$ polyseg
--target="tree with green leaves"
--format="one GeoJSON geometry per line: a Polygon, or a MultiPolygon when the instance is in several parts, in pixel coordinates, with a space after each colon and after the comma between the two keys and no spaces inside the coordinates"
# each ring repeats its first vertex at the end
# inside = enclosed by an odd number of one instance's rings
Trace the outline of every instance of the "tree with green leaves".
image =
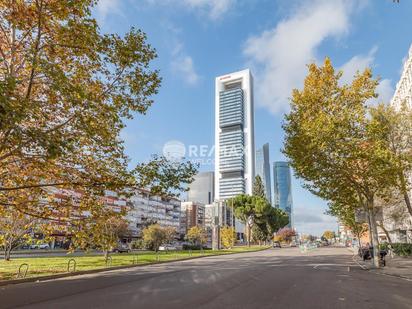
{"type": "Polygon", "coordinates": [[[91,11],[98,1],[92,0],[21,0],[0,0],[0,205],[10,207],[25,215],[68,226],[79,235],[89,235],[84,230],[92,226],[91,222],[105,215],[99,200],[107,189],[127,196],[135,188],[150,187],[155,194],[172,195],[183,189],[182,185],[191,181],[196,169],[191,163],[172,163],[162,157],[154,157],[150,162],[138,165],[135,169],[129,170],[127,157],[124,152],[124,144],[120,137],[121,130],[125,128],[125,119],[131,119],[136,114],[145,114],[153,103],[152,96],[158,92],[161,79],[157,70],[153,69],[152,62],[157,56],[154,48],[148,44],[145,32],[132,28],[122,36],[102,33],[91,11]],[[82,193],[80,201],[75,203],[73,198],[60,201],[49,195],[51,187],[82,193]],[[83,213],[90,213],[92,218],[84,218],[83,213]]]}
{"type": "Polygon", "coordinates": [[[260,225],[258,224],[254,224],[252,228],[252,238],[254,242],[259,244],[260,245],[268,240],[269,233],[267,229],[267,225],[265,224],[260,225]]]}
{"type": "Polygon", "coordinates": [[[366,223],[357,222],[355,216],[355,209],[359,207],[359,204],[352,205],[346,204],[340,204],[336,202],[331,202],[328,209],[327,214],[337,217],[341,223],[353,233],[356,237],[358,242],[358,246],[361,247],[361,243],[360,238],[368,231],[368,227],[366,223]]]}
{"type": "MultiPolygon", "coordinates": [[[[379,80],[372,79],[372,72],[368,69],[361,73],[357,73],[350,84],[343,85],[339,80],[343,72],[335,72],[330,60],[326,58],[322,66],[311,64],[302,90],[293,90],[291,102],[291,111],[286,117],[283,127],[286,133],[284,151],[290,162],[297,176],[305,180],[306,187],[313,193],[324,199],[344,205],[345,200],[356,200],[358,207],[364,209],[368,214],[373,239],[373,246],[378,247],[379,243],[375,216],[377,211],[375,201],[379,193],[385,185],[385,180],[392,170],[386,159],[390,154],[375,130],[368,110],[367,101],[377,96],[375,91],[379,80]]],[[[375,256],[374,265],[379,266],[379,257],[375,256]]]]}
{"type": "Polygon", "coordinates": [[[267,198],[265,192],[265,188],[262,181],[261,177],[258,174],[255,178],[253,185],[252,192],[252,193],[254,196],[258,196],[262,198],[267,198]]]}
{"type": "Polygon", "coordinates": [[[390,105],[379,104],[378,106],[370,108],[372,121],[371,122],[371,127],[375,133],[387,149],[389,154],[386,160],[390,164],[392,172],[387,174],[386,182],[391,185],[387,190],[383,190],[381,195],[384,200],[390,198],[394,191],[401,194],[408,212],[412,217],[412,201],[411,203],[412,180],[412,109],[403,103],[398,110],[394,107],[390,105]]]}
{"type": "Polygon", "coordinates": [[[253,195],[253,196],[241,194],[231,199],[230,203],[233,205],[236,218],[245,224],[247,229],[246,232],[248,245],[250,245],[250,240],[254,231],[258,233],[261,240],[269,240],[275,232],[289,223],[288,215],[282,210],[272,207],[265,197],[257,196],[253,195]]]}

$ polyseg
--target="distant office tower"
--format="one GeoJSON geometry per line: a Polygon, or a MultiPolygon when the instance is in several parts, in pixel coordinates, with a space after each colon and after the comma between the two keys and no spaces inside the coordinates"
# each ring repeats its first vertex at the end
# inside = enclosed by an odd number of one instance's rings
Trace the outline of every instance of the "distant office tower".
{"type": "Polygon", "coordinates": [[[411,46],[408,55],[407,59],[404,64],[402,74],[400,79],[396,87],[395,93],[391,101],[391,103],[395,108],[399,109],[402,103],[405,102],[409,108],[412,108],[412,44],[411,46]]]}
{"type": "Polygon", "coordinates": [[[261,178],[265,189],[265,194],[268,201],[271,202],[271,184],[270,169],[269,148],[269,144],[267,143],[262,146],[262,148],[256,150],[256,169],[255,167],[256,177],[258,174],[261,178]]]}
{"type": "Polygon", "coordinates": [[[194,176],[194,180],[189,186],[188,197],[188,201],[199,202],[205,204],[212,204],[214,200],[214,172],[201,172],[194,176]]]}
{"type": "Polygon", "coordinates": [[[290,168],[287,162],[274,162],[273,167],[274,189],[274,206],[283,210],[289,215],[289,227],[293,227],[293,207],[292,196],[291,179],[291,175],[290,168]]]}
{"type": "Polygon", "coordinates": [[[223,200],[244,193],[251,194],[253,184],[255,163],[254,150],[254,123],[253,100],[253,79],[249,69],[217,77],[215,83],[215,194],[217,200],[223,200]]]}

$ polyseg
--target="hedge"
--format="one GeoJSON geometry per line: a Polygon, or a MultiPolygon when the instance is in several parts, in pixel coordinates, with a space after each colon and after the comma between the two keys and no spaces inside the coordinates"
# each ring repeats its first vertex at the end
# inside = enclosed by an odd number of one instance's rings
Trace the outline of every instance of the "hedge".
{"type": "MultiPolygon", "coordinates": [[[[410,243],[392,243],[391,246],[395,254],[401,256],[412,256],[412,244],[410,243]]],[[[388,250],[390,245],[387,243],[385,243],[380,245],[381,250],[388,250]]]]}

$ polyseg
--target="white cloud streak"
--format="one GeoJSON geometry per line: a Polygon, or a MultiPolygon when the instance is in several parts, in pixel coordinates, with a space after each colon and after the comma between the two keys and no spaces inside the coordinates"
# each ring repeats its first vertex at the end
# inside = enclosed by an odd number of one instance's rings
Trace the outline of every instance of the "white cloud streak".
{"type": "MultiPolygon", "coordinates": [[[[328,38],[340,38],[349,32],[351,14],[365,6],[365,1],[358,2],[341,0],[330,1],[326,0],[314,0],[305,2],[286,19],[279,22],[273,29],[265,31],[259,35],[249,38],[245,43],[243,52],[255,74],[257,97],[257,104],[269,110],[274,114],[287,111],[292,89],[301,87],[307,71],[307,64],[317,60],[317,48],[328,38]]],[[[352,60],[354,64],[357,59],[352,60]]]]}
{"type": "Polygon", "coordinates": [[[206,14],[210,19],[215,20],[219,19],[226,13],[235,5],[237,0],[146,0],[147,3],[158,5],[168,5],[179,6],[183,7],[206,14]]]}
{"type": "MultiPolygon", "coordinates": [[[[378,49],[376,46],[370,50],[368,54],[364,55],[357,55],[353,57],[342,66],[339,69],[343,71],[343,74],[341,80],[342,83],[350,83],[357,72],[361,72],[368,67],[373,67],[375,59],[375,55],[378,49]]],[[[372,99],[367,103],[374,104],[380,102],[389,103],[394,93],[394,89],[389,79],[382,79],[376,90],[379,95],[377,99],[372,99]]]]}
{"type": "Polygon", "coordinates": [[[112,13],[121,14],[121,1],[119,0],[99,0],[96,7],[99,19],[103,22],[109,14],[112,13]]]}
{"type": "Polygon", "coordinates": [[[192,58],[189,56],[185,55],[183,56],[179,55],[172,63],[172,67],[173,71],[180,75],[183,79],[184,81],[190,85],[194,85],[198,82],[199,78],[199,77],[195,70],[192,58]]]}

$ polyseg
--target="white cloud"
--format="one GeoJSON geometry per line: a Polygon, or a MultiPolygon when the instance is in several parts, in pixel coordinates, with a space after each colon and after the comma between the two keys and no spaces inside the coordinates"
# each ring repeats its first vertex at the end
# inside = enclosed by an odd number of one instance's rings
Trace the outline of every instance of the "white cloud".
{"type": "Polygon", "coordinates": [[[364,0],[359,5],[352,1],[344,0],[331,1],[327,0],[316,0],[304,3],[287,18],[278,23],[275,28],[264,32],[257,36],[248,39],[244,47],[244,53],[255,74],[257,93],[257,104],[266,108],[274,113],[286,111],[289,105],[288,99],[291,94],[292,89],[301,87],[307,71],[307,64],[316,60],[317,49],[323,41],[329,38],[338,38],[346,34],[350,27],[350,14],[364,6],[364,0]]]}
{"type": "Polygon", "coordinates": [[[177,5],[188,8],[192,10],[196,10],[202,13],[206,13],[212,20],[216,20],[225,14],[235,4],[237,0],[147,0],[145,1],[151,4],[158,4],[177,5]]]}
{"type": "Polygon", "coordinates": [[[212,19],[216,19],[220,17],[229,10],[229,8],[236,2],[233,0],[184,0],[185,3],[193,8],[207,11],[210,18],[212,19]]]}
{"type": "Polygon", "coordinates": [[[394,94],[394,88],[392,85],[391,80],[387,79],[382,79],[376,90],[379,96],[377,99],[378,102],[389,103],[392,98],[394,94]]]}
{"type": "Polygon", "coordinates": [[[199,79],[199,77],[195,70],[192,58],[190,56],[184,55],[186,56],[178,56],[172,63],[172,67],[173,71],[177,73],[183,78],[185,82],[191,85],[193,85],[197,83],[199,79]]]}
{"type": "Polygon", "coordinates": [[[121,10],[120,5],[121,7],[121,1],[119,0],[99,0],[96,7],[97,12],[100,20],[104,21],[108,14],[112,13],[121,14],[121,10]]]}
{"type": "MultiPolygon", "coordinates": [[[[358,71],[361,72],[368,67],[372,67],[375,60],[375,56],[377,49],[376,45],[370,50],[368,54],[364,55],[357,55],[353,57],[340,68],[343,72],[342,78],[341,79],[342,83],[350,83],[353,79],[354,76],[358,71]]],[[[373,103],[382,102],[389,103],[394,93],[394,89],[389,79],[382,79],[376,90],[379,96],[377,99],[370,100],[369,104],[370,103],[375,104],[373,103]]]]}
{"type": "Polygon", "coordinates": [[[351,82],[358,71],[361,72],[367,67],[371,67],[373,63],[375,58],[375,54],[377,50],[376,46],[371,49],[367,55],[357,55],[353,57],[343,65],[339,68],[339,69],[343,71],[343,76],[342,74],[341,82],[346,84],[351,82]]]}
{"type": "Polygon", "coordinates": [[[310,234],[314,235],[321,236],[325,230],[337,230],[337,221],[334,217],[324,214],[324,210],[322,207],[312,206],[302,206],[300,207],[295,207],[293,216],[294,220],[294,226],[299,233],[310,234]]]}

